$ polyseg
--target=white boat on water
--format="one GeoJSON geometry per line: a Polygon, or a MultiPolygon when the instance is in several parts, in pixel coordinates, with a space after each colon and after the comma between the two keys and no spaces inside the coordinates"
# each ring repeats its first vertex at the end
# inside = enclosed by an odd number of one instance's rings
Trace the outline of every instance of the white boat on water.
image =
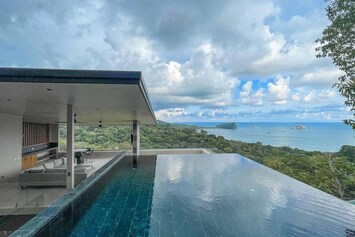
{"type": "Polygon", "coordinates": [[[301,125],[298,125],[293,128],[300,130],[306,129],[305,128],[305,126],[301,125]]]}

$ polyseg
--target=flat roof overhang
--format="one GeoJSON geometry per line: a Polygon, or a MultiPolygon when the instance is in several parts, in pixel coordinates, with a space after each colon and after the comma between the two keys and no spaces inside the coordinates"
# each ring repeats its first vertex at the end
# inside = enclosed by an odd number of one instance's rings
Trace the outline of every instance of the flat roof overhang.
{"type": "Polygon", "coordinates": [[[5,113],[23,116],[24,121],[43,123],[57,123],[66,122],[67,104],[73,104],[77,122],[90,125],[98,125],[100,120],[105,125],[121,125],[132,124],[132,120],[138,120],[142,124],[156,124],[156,120],[143,79],[142,73],[137,71],[119,71],[85,70],[49,69],[5,68],[0,68],[0,113],[5,113]]]}

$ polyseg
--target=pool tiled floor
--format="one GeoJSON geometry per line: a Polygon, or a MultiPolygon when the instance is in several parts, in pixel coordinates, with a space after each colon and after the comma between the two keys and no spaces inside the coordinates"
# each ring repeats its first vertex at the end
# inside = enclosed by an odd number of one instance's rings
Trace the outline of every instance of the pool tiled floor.
{"type": "Polygon", "coordinates": [[[74,228],[71,236],[148,236],[149,232],[149,218],[152,199],[152,195],[156,156],[148,156],[141,159],[137,169],[133,169],[133,162],[132,157],[127,156],[122,160],[117,168],[116,175],[99,195],[93,204],[84,215],[74,228]]]}

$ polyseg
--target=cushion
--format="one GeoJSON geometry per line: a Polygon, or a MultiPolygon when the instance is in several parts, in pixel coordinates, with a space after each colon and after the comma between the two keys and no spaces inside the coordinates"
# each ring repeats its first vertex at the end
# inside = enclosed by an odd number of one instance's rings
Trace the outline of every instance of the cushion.
{"type": "Polygon", "coordinates": [[[89,169],[86,167],[78,167],[80,168],[76,168],[75,167],[74,172],[84,172],[89,169]]]}
{"type": "Polygon", "coordinates": [[[44,172],[45,169],[43,165],[39,165],[41,166],[37,166],[26,170],[27,173],[40,173],[44,172]]]}
{"type": "Polygon", "coordinates": [[[74,171],[77,172],[85,172],[94,168],[93,167],[92,165],[78,165],[74,167],[74,171]]]}
{"type": "Polygon", "coordinates": [[[67,163],[67,157],[62,157],[62,165],[68,164],[67,163]]]}
{"type": "Polygon", "coordinates": [[[60,169],[58,168],[62,168],[66,169],[67,165],[61,165],[54,167],[56,168],[60,169]]]}
{"type": "Polygon", "coordinates": [[[45,170],[46,169],[50,169],[54,168],[54,163],[55,162],[52,161],[44,163],[45,170]]]}
{"type": "Polygon", "coordinates": [[[47,169],[46,168],[45,173],[65,173],[66,171],[66,169],[64,168],[53,168],[49,169],[47,169]]]}
{"type": "Polygon", "coordinates": [[[55,159],[54,162],[54,167],[56,167],[63,164],[61,163],[63,162],[62,159],[55,159]]]}

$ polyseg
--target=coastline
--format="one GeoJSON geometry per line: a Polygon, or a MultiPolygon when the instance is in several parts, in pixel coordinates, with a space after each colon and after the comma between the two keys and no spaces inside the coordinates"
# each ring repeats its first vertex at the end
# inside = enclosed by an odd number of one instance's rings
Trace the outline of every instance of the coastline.
{"type": "Polygon", "coordinates": [[[287,146],[308,151],[337,152],[344,145],[348,145],[355,146],[355,131],[341,122],[309,122],[305,123],[297,122],[252,122],[243,122],[237,123],[238,129],[221,129],[214,127],[218,122],[212,123],[193,123],[196,128],[205,130],[207,133],[219,136],[223,136],[225,139],[250,143],[260,142],[265,145],[269,145],[277,147],[287,146]],[[300,125],[304,126],[304,129],[296,129],[295,127],[300,125]]]}

